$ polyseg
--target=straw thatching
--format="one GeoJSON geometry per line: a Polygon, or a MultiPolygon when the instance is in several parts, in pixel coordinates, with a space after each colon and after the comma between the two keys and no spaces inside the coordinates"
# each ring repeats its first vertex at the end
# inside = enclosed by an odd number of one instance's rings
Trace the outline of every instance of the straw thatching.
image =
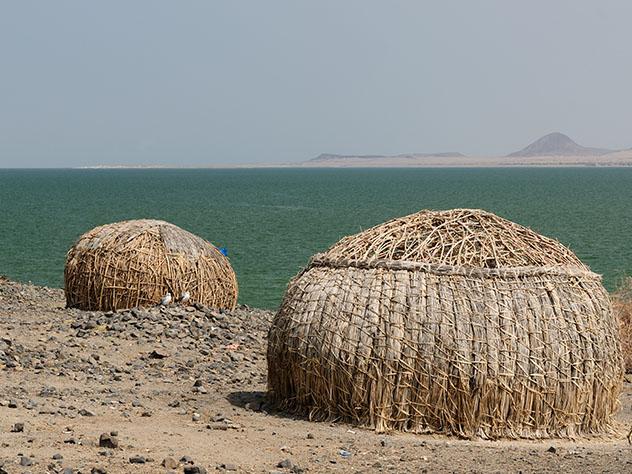
{"type": "Polygon", "coordinates": [[[112,310],[157,304],[167,292],[172,293],[174,302],[184,291],[190,294],[189,303],[198,303],[213,307],[233,309],[236,305],[238,289],[235,274],[227,258],[210,243],[170,223],[156,220],[131,220],[98,227],[82,235],[67,254],[65,270],[65,290],[67,306],[88,310],[112,310]]]}
{"type": "Polygon", "coordinates": [[[397,430],[453,434],[466,437],[564,437],[611,432],[623,376],[617,326],[607,294],[598,275],[591,272],[568,248],[531,230],[484,211],[462,209],[442,212],[424,211],[386,223],[342,240],[324,253],[313,256],[307,268],[291,281],[269,333],[268,361],[270,394],[280,405],[308,414],[313,419],[342,419],[373,427],[378,431],[397,430]]]}

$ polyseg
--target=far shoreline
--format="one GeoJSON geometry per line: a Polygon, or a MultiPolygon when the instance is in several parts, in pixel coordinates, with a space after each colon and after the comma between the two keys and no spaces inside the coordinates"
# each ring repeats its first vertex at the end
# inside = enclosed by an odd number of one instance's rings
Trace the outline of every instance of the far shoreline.
{"type": "Polygon", "coordinates": [[[354,169],[449,168],[601,168],[625,168],[632,167],[632,151],[612,153],[600,156],[550,155],[523,157],[491,156],[477,156],[473,157],[463,156],[444,157],[440,156],[404,157],[382,157],[360,158],[356,157],[324,160],[318,161],[311,160],[299,162],[272,162],[231,164],[223,163],[203,165],[101,165],[77,167],[73,169],[354,169]]]}
{"type": "Polygon", "coordinates": [[[598,156],[552,155],[543,155],[524,157],[494,156],[452,156],[448,157],[432,155],[424,156],[396,156],[346,157],[321,160],[310,160],[298,162],[262,162],[193,164],[187,165],[171,164],[106,164],[54,167],[2,167],[0,170],[194,170],[213,170],[290,169],[298,170],[327,169],[455,169],[527,168],[632,168],[632,149],[598,156]]]}

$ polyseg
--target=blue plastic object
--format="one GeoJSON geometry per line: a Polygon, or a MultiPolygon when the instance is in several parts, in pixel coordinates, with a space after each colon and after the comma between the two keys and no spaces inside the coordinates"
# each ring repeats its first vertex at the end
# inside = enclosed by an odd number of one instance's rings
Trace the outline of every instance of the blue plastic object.
{"type": "Polygon", "coordinates": [[[219,247],[218,249],[224,256],[228,256],[228,249],[225,247],[219,247]]]}

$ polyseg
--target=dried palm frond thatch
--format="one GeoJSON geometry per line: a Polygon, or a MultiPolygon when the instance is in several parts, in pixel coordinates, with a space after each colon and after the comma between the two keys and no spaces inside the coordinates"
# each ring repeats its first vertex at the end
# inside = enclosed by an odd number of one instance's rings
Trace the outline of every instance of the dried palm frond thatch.
{"type": "Polygon", "coordinates": [[[210,243],[170,223],[156,220],[130,220],[97,227],[81,236],[67,254],[64,277],[67,306],[88,310],[112,310],[158,304],[165,293],[170,292],[175,299],[183,292],[190,292],[189,302],[222,308],[234,308],[238,292],[236,276],[227,258],[210,243]]]}
{"type": "Polygon", "coordinates": [[[611,432],[623,375],[617,325],[602,281],[566,247],[531,230],[481,210],[458,209],[450,211],[424,211],[386,223],[340,241],[324,253],[313,256],[308,267],[292,280],[270,329],[268,350],[269,388],[272,398],[285,407],[309,414],[314,419],[344,419],[385,431],[437,432],[469,437],[566,437],[611,432]]]}

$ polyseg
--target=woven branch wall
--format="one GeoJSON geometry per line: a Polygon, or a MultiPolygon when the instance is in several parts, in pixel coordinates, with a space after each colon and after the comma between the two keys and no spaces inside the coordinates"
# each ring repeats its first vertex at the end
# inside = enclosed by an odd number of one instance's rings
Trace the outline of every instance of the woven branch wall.
{"type": "Polygon", "coordinates": [[[567,248],[528,229],[480,210],[456,210],[443,212],[426,211],[395,220],[340,241],[327,252],[314,256],[308,267],[291,282],[270,330],[268,351],[269,389],[272,397],[283,406],[308,414],[313,419],[343,419],[372,427],[379,431],[396,430],[445,433],[468,437],[567,437],[612,432],[623,373],[617,329],[608,296],[597,275],[591,272],[567,248]]]}
{"type": "Polygon", "coordinates": [[[156,220],[132,220],[101,226],[83,234],[67,254],[65,270],[65,292],[68,307],[75,307],[86,310],[111,310],[154,305],[169,291],[176,298],[184,291],[190,292],[190,303],[197,302],[208,306],[233,309],[237,301],[238,288],[235,274],[227,258],[210,243],[170,223],[156,220]]]}

